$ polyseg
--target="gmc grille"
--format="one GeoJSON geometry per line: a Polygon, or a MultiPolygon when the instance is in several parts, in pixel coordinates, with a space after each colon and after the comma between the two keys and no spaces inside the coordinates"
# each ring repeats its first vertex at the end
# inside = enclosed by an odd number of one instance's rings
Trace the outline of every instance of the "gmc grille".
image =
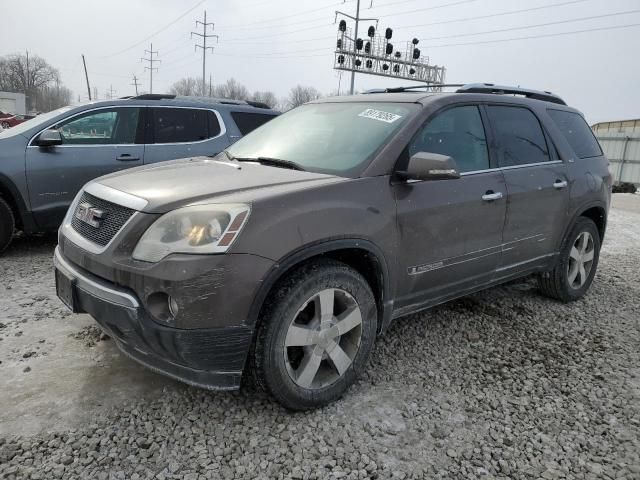
{"type": "Polygon", "coordinates": [[[135,212],[133,209],[127,208],[96,197],[84,191],[73,216],[71,223],[73,229],[86,239],[100,246],[106,246],[135,212]],[[88,203],[92,206],[103,211],[104,215],[98,227],[94,227],[82,221],[75,216],[81,203],[88,203]]]}

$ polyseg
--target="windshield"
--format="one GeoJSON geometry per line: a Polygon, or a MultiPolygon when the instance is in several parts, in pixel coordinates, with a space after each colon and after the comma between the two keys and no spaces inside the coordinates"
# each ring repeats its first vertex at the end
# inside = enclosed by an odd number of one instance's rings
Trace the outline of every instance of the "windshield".
{"type": "Polygon", "coordinates": [[[275,118],[243,138],[229,148],[227,152],[231,157],[245,160],[255,158],[277,159],[295,163],[304,170],[347,176],[356,176],[364,169],[387,140],[411,117],[420,109],[419,105],[408,103],[324,103],[303,105],[275,118]]]}
{"type": "Polygon", "coordinates": [[[42,114],[6,130],[0,132],[0,139],[10,137],[24,133],[32,128],[45,123],[49,120],[73,108],[70,106],[66,106],[50,112],[42,114]]]}

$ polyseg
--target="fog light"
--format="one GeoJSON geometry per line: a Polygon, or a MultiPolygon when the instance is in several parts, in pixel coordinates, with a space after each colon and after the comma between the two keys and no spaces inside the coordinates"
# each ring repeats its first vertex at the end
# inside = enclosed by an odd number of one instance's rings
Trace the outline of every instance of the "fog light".
{"type": "Polygon", "coordinates": [[[169,311],[172,317],[176,318],[178,314],[179,311],[179,307],[177,302],[173,297],[169,296],[168,299],[168,305],[169,311]]]}

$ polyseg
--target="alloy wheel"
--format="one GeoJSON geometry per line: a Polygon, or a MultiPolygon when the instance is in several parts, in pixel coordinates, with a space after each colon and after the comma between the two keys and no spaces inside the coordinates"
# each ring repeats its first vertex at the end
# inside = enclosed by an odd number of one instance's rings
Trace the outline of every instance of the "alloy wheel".
{"type": "Polygon", "coordinates": [[[595,246],[593,236],[588,232],[582,232],[577,237],[569,253],[569,261],[567,271],[568,282],[571,288],[578,289],[582,287],[586,282],[589,276],[593,263],[595,251],[595,246]]]}
{"type": "Polygon", "coordinates": [[[289,325],[284,343],[284,354],[287,371],[295,384],[306,389],[319,389],[331,385],[341,378],[354,361],[360,345],[362,334],[362,313],[355,299],[346,291],[335,288],[329,288],[316,293],[303,304],[294,317],[289,325]]]}

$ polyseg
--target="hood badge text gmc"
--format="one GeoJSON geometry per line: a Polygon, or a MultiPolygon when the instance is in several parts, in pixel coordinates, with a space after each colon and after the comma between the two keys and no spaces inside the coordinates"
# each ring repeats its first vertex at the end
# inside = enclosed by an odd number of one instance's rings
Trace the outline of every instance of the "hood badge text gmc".
{"type": "Polygon", "coordinates": [[[75,214],[75,217],[81,221],[95,228],[99,228],[102,222],[105,212],[97,208],[86,202],[84,202],[79,204],[75,214]]]}

